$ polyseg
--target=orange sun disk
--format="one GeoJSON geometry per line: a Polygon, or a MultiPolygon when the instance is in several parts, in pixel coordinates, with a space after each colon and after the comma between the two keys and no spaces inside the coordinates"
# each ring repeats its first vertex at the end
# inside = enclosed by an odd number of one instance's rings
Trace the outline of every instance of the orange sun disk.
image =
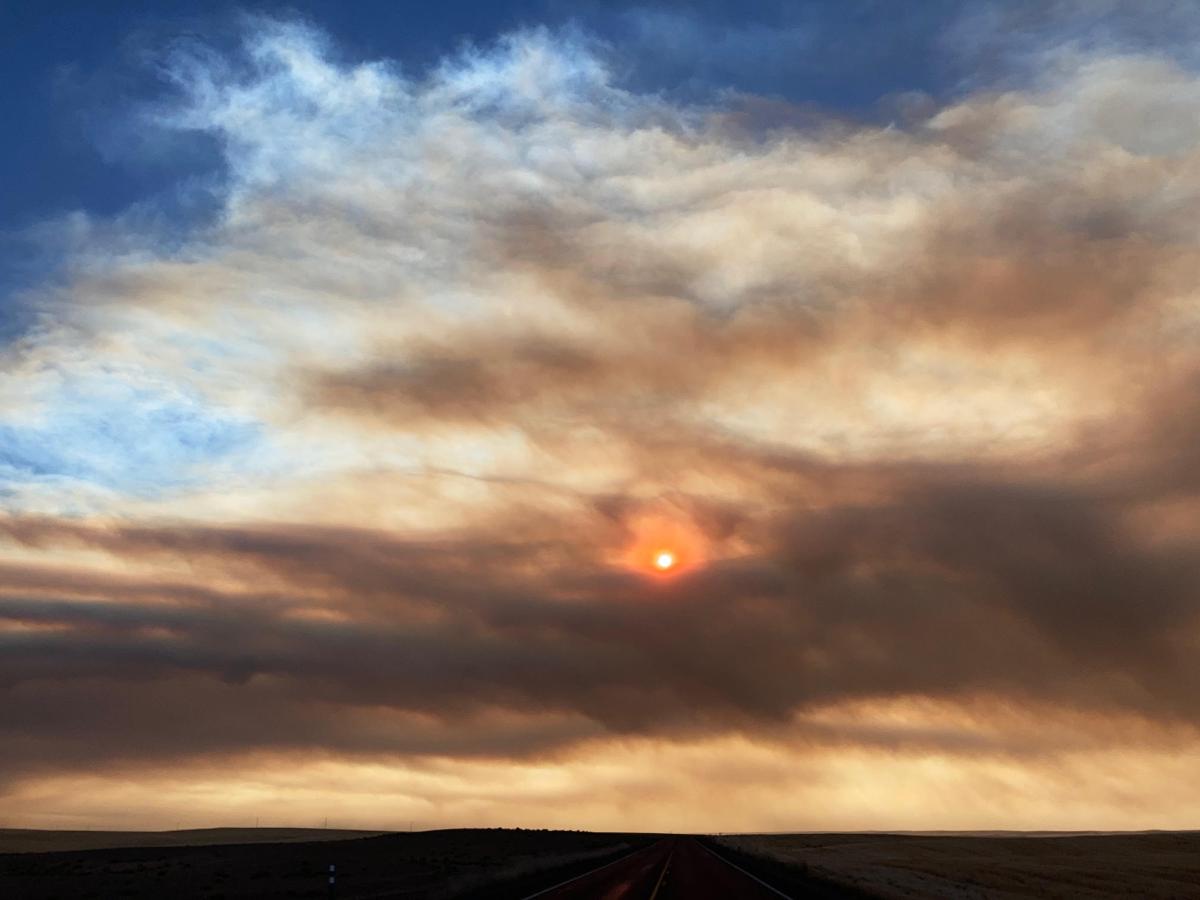
{"type": "Polygon", "coordinates": [[[706,541],[701,531],[691,522],[671,517],[652,515],[640,518],[631,523],[632,540],[622,554],[624,564],[638,571],[659,576],[669,576],[689,570],[702,563],[706,556],[706,541]]]}

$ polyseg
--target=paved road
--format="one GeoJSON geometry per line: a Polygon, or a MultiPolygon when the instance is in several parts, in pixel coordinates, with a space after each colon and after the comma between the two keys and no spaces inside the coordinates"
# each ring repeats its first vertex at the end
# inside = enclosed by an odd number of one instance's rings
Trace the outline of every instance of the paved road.
{"type": "Polygon", "coordinates": [[[530,896],[542,900],[635,900],[646,900],[652,896],[667,865],[675,840],[664,839],[598,869],[549,890],[530,896]]]}
{"type": "Polygon", "coordinates": [[[745,900],[779,900],[790,895],[772,889],[719,857],[695,839],[677,839],[667,876],[656,900],[725,900],[730,897],[745,900]]]}
{"type": "Polygon", "coordinates": [[[693,838],[666,838],[597,870],[533,896],[540,900],[731,900],[778,900],[789,895],[776,892],[712,853],[693,838]]]}

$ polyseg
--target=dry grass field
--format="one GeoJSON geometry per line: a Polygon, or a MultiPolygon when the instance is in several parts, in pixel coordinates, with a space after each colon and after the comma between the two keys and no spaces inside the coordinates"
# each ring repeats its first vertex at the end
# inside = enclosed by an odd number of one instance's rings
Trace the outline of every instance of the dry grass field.
{"type": "Polygon", "coordinates": [[[721,842],[742,852],[772,858],[886,900],[1096,900],[1115,898],[1146,900],[1179,900],[1200,898],[1200,832],[1153,832],[1120,834],[995,835],[819,834],[725,836],[721,842]]]}

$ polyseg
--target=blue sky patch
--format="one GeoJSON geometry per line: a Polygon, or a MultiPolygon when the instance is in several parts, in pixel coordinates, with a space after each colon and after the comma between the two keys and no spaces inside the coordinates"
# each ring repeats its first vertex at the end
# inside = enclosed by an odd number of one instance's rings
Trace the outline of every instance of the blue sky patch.
{"type": "Polygon", "coordinates": [[[0,422],[0,482],[13,486],[38,482],[68,480],[140,497],[154,496],[173,489],[204,483],[206,466],[227,461],[237,453],[249,453],[261,435],[258,423],[205,405],[200,398],[123,385],[114,381],[102,381],[66,389],[41,409],[34,420],[0,422]]]}

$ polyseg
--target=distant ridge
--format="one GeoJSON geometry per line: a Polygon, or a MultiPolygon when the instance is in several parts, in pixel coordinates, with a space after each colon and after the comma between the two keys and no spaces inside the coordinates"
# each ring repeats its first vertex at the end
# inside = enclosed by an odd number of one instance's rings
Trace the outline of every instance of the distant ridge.
{"type": "Polygon", "coordinates": [[[248,827],[244,828],[214,828],[161,831],[119,831],[0,829],[0,853],[48,852],[139,847],[191,846],[261,843],[288,843],[308,841],[341,840],[374,836],[389,832],[344,829],[248,827]]]}

